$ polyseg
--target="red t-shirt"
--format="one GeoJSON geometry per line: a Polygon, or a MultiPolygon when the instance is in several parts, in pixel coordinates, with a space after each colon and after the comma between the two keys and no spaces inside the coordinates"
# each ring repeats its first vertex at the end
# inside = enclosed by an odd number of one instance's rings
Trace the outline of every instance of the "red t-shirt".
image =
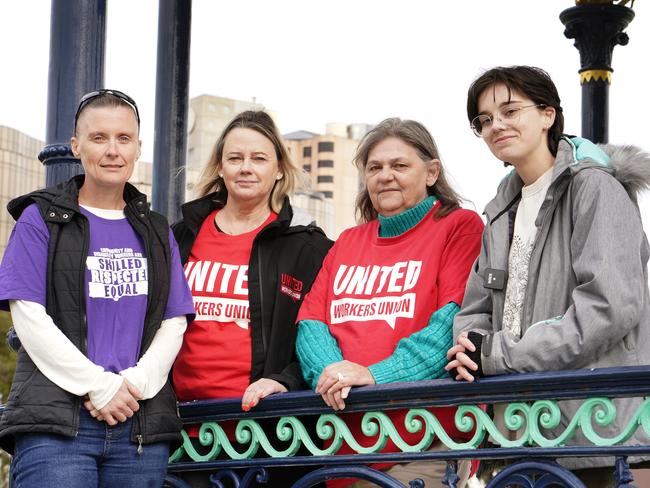
{"type": "Polygon", "coordinates": [[[198,234],[185,267],[185,273],[194,301],[196,318],[188,327],[173,369],[173,381],[178,399],[182,401],[220,398],[241,397],[250,380],[252,347],[249,328],[250,316],[248,296],[248,268],[254,238],[264,227],[277,218],[277,214],[272,213],[262,225],[250,232],[233,236],[216,230],[215,217],[218,211],[214,211],[204,221],[198,234]]]}
{"type": "MultiPolygon", "coordinates": [[[[483,222],[475,212],[463,209],[456,210],[439,220],[434,220],[433,216],[439,207],[437,202],[432,209],[416,226],[396,237],[379,238],[377,220],[350,229],[341,234],[324,261],[323,266],[300,310],[297,320],[317,320],[327,324],[331,333],[336,339],[345,359],[367,367],[392,355],[400,339],[407,337],[426,326],[433,312],[450,302],[461,304],[470,270],[480,250],[483,222]]],[[[422,438],[422,433],[410,434],[404,428],[405,410],[390,411],[391,419],[403,439],[412,445],[422,438]]],[[[451,436],[466,437],[454,428],[455,408],[431,408],[451,436]]],[[[369,446],[375,442],[361,433],[360,424],[363,412],[343,415],[357,442],[369,446]]],[[[389,440],[384,451],[395,452],[399,449],[389,440]]],[[[338,453],[353,453],[345,442],[338,453]]]]}

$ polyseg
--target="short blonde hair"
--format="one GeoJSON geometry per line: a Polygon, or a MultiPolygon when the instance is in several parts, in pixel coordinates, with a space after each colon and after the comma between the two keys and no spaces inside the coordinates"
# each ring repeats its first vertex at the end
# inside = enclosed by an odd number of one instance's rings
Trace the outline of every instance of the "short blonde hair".
{"type": "Polygon", "coordinates": [[[228,195],[224,180],[219,175],[221,168],[225,140],[230,131],[237,128],[244,128],[253,130],[261,134],[271,141],[275,149],[279,167],[283,177],[276,181],[269,196],[269,207],[276,213],[280,211],[286,197],[292,194],[300,182],[300,173],[290,156],[282,140],[276,125],[268,113],[261,111],[248,110],[235,116],[221,134],[215,145],[209,160],[201,175],[198,185],[199,198],[216,191],[216,202],[221,206],[225,205],[228,195]]]}

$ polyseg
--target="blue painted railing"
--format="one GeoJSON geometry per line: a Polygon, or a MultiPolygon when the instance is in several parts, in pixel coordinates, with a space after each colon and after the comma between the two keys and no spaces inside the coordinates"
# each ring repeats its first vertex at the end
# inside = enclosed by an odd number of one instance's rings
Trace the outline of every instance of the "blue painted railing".
{"type": "MultiPolygon", "coordinates": [[[[202,424],[200,436],[203,451],[197,452],[185,433],[185,443],[172,454],[166,486],[184,488],[190,486],[181,479],[183,471],[201,471],[209,475],[214,487],[247,488],[254,480],[262,486],[278,487],[267,469],[279,466],[314,466],[314,471],[297,481],[293,488],[306,488],[328,479],[352,477],[374,481],[379,487],[396,488],[406,486],[383,473],[368,467],[370,463],[433,460],[449,460],[445,486],[455,487],[457,478],[453,470],[456,461],[462,459],[508,459],[511,463],[489,482],[488,488],[561,486],[583,488],[583,483],[554,459],[609,455],[617,458],[612,474],[618,488],[634,487],[627,460],[627,456],[646,455],[650,458],[650,400],[643,400],[650,392],[650,366],[512,375],[480,379],[472,384],[447,380],[438,380],[354,388],[346,401],[346,412],[365,412],[366,422],[374,437],[393,440],[402,447],[402,452],[380,453],[381,442],[374,443],[375,447],[358,454],[336,455],[336,444],[326,449],[320,441],[326,438],[355,442],[344,424],[319,396],[310,391],[284,393],[267,398],[251,411],[242,412],[240,399],[204,401],[179,404],[179,412],[185,425],[202,424]],[[609,399],[636,397],[639,404],[635,414],[614,439],[600,438],[590,425],[610,423],[617,415],[609,399]],[[474,432],[471,441],[458,441],[447,438],[434,416],[423,407],[458,406],[457,427],[474,432]],[[556,400],[585,399],[579,411],[560,436],[548,436],[543,427],[553,427],[556,400]],[[384,413],[397,408],[410,410],[407,420],[415,431],[422,433],[422,441],[415,446],[404,444],[384,413]],[[511,411],[506,412],[515,440],[494,433],[495,425],[479,406],[509,403],[511,411]],[[233,446],[219,424],[225,421],[237,423],[238,445],[233,446]],[[257,423],[261,419],[275,419],[281,424],[278,430],[262,430],[257,423]],[[300,421],[305,416],[316,416],[320,419],[316,429],[305,429],[300,421]],[[644,432],[647,441],[634,445],[623,443],[635,432],[644,432]],[[571,445],[572,436],[577,430],[588,438],[587,445],[571,445]],[[428,451],[429,444],[439,440],[448,445],[449,451],[428,451]],[[504,447],[484,447],[484,440],[489,435],[504,447]],[[278,433],[285,444],[278,449],[278,433]]],[[[411,487],[424,486],[416,480],[410,483],[411,487]]]]}
{"type": "Polygon", "coordinates": [[[356,477],[372,480],[382,487],[401,487],[405,486],[382,473],[366,467],[369,463],[443,459],[450,461],[446,486],[455,486],[453,473],[454,459],[509,459],[511,464],[488,484],[489,488],[512,486],[532,487],[553,486],[580,487],[584,486],[572,473],[555,462],[556,458],[589,457],[599,455],[617,456],[617,465],[612,474],[618,487],[634,487],[626,459],[630,455],[650,455],[650,401],[642,400],[650,391],[650,366],[635,367],[524,374],[480,379],[472,384],[447,380],[438,380],[354,388],[346,401],[346,412],[367,412],[367,424],[375,427],[375,434],[398,443],[401,439],[382,412],[400,408],[410,409],[412,426],[430,440],[412,447],[402,442],[402,452],[384,453],[372,449],[351,455],[334,455],[335,446],[329,450],[317,445],[318,438],[349,439],[350,433],[319,396],[310,391],[286,393],[267,398],[251,411],[242,412],[240,399],[183,403],[178,408],[184,424],[202,424],[201,437],[204,451],[198,452],[186,436],[184,445],[171,456],[167,486],[186,487],[178,475],[184,471],[204,470],[212,473],[213,486],[221,488],[223,479],[230,478],[235,486],[244,488],[254,479],[275,486],[265,467],[312,465],[321,467],[296,483],[294,487],[307,487],[326,479],[356,477]],[[616,418],[615,408],[609,399],[637,396],[639,405],[634,416],[614,439],[600,437],[592,425],[607,424],[616,418]],[[476,427],[471,441],[446,441],[444,432],[424,407],[459,406],[456,422],[458,427],[469,431],[476,427]],[[516,441],[495,435],[495,426],[479,406],[499,403],[511,405],[508,413],[516,441]],[[559,413],[555,400],[585,399],[579,410],[560,436],[549,436],[545,427],[553,427],[554,415],[559,413]],[[233,447],[219,425],[223,421],[238,421],[239,445],[233,447]],[[319,415],[318,434],[301,428],[300,417],[319,415]],[[277,419],[281,424],[278,432],[260,429],[257,423],[259,419],[277,419]],[[623,442],[636,432],[644,432],[648,442],[636,445],[627,445],[623,442]],[[307,447],[312,455],[291,455],[285,443],[307,447]],[[572,435],[578,431],[587,437],[587,445],[571,446],[572,435]],[[448,451],[427,451],[430,443],[439,439],[448,446],[448,451]],[[483,447],[484,441],[489,433],[502,447],[483,447]],[[279,433],[283,434],[284,450],[273,447],[279,433]],[[262,454],[266,457],[253,457],[253,453],[262,454]]]}

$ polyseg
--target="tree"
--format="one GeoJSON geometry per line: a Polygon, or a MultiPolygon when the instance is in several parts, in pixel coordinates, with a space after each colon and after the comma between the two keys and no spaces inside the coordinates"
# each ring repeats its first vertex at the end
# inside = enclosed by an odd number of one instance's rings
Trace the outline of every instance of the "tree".
{"type": "MultiPolygon", "coordinates": [[[[8,312],[0,311],[0,404],[4,402],[8,396],[9,391],[15,369],[16,355],[8,346],[5,341],[6,333],[12,325],[10,314],[8,312]]],[[[10,457],[5,452],[0,450],[0,487],[6,487],[8,483],[8,476],[10,457]]]]}

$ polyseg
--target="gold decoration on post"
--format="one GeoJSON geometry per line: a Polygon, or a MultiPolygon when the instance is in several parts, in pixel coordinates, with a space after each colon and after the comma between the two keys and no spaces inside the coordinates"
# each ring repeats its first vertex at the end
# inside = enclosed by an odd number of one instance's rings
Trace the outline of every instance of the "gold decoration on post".
{"type": "Polygon", "coordinates": [[[608,70],[587,70],[580,72],[580,85],[594,81],[605,81],[609,84],[611,84],[612,78],[612,71],[608,70]]]}

